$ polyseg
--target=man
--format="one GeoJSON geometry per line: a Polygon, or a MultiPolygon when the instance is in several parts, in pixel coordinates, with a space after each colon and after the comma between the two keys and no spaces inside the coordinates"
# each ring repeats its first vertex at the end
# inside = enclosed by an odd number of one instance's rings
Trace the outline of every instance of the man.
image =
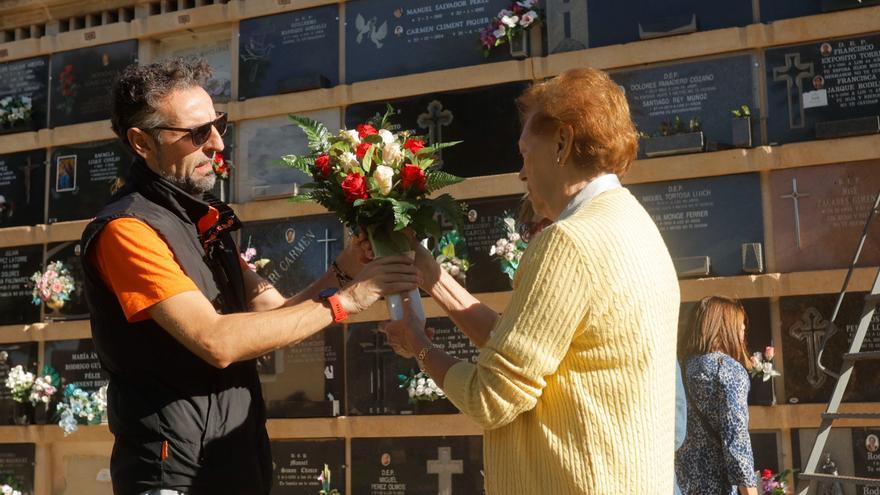
{"type": "Polygon", "coordinates": [[[226,115],[216,113],[210,97],[199,84],[211,75],[206,63],[172,59],[143,67],[131,66],[124,70],[113,89],[113,130],[136,155],[125,184],[83,232],[82,247],[93,338],[103,367],[109,376],[108,407],[110,428],[116,438],[110,465],[115,494],[267,494],[271,487],[271,463],[264,408],[255,359],[268,352],[300,341],[325,327],[367,307],[383,295],[415,288],[418,273],[405,257],[385,258],[361,267],[358,247],[346,248],[333,268],[301,293],[286,300],[272,286],[244,266],[230,234],[241,225],[231,209],[208,194],[215,182],[210,157],[224,148],[221,137],[226,129],[226,115]],[[358,276],[338,293],[331,294],[348,272],[358,276]]]}

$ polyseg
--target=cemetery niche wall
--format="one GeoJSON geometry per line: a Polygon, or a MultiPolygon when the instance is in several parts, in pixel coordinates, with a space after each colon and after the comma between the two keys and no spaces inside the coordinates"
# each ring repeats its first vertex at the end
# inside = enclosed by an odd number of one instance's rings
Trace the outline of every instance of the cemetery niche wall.
{"type": "Polygon", "coordinates": [[[0,129],[0,134],[33,131],[46,127],[47,121],[49,57],[37,57],[0,64],[0,129]]]}
{"type": "Polygon", "coordinates": [[[46,162],[46,150],[33,150],[5,155],[0,155],[0,228],[33,225],[44,223],[45,200],[46,162]]]}

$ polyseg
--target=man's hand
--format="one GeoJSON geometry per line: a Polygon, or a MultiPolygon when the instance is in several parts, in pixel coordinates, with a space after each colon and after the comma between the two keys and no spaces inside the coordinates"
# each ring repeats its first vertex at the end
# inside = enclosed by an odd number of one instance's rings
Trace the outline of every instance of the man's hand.
{"type": "Polygon", "coordinates": [[[371,245],[366,234],[362,233],[352,237],[344,249],[336,259],[336,263],[343,272],[350,277],[355,277],[359,274],[366,264],[370,262],[374,257],[371,245]]]}
{"type": "Polygon", "coordinates": [[[418,287],[420,276],[410,257],[402,255],[378,258],[365,265],[352,283],[339,292],[339,299],[344,309],[350,314],[362,312],[384,295],[407,292],[418,287]]]}
{"type": "Polygon", "coordinates": [[[433,337],[433,329],[425,329],[425,320],[413,314],[410,310],[410,303],[409,299],[404,299],[403,303],[404,315],[403,319],[390,321],[384,323],[380,325],[380,331],[386,334],[388,345],[398,354],[403,357],[408,358],[416,356],[422,349],[431,344],[431,337],[433,337]]]}

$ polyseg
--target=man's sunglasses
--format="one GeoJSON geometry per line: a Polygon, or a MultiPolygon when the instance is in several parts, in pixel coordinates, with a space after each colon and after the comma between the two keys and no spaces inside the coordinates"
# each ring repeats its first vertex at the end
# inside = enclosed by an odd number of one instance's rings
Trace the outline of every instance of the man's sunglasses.
{"type": "Polygon", "coordinates": [[[158,126],[153,129],[188,132],[190,135],[193,145],[197,147],[201,146],[210,138],[212,131],[212,127],[216,128],[220,136],[224,136],[227,130],[227,114],[224,112],[218,112],[219,116],[213,121],[190,128],[185,128],[158,126]]]}

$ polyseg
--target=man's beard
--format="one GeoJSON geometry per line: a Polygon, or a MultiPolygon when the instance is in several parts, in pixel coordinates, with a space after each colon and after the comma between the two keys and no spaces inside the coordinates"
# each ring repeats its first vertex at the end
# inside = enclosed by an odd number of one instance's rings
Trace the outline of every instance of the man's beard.
{"type": "Polygon", "coordinates": [[[213,190],[216,180],[216,175],[212,173],[197,179],[192,176],[180,177],[176,177],[163,174],[163,178],[190,195],[196,196],[213,190]]]}

